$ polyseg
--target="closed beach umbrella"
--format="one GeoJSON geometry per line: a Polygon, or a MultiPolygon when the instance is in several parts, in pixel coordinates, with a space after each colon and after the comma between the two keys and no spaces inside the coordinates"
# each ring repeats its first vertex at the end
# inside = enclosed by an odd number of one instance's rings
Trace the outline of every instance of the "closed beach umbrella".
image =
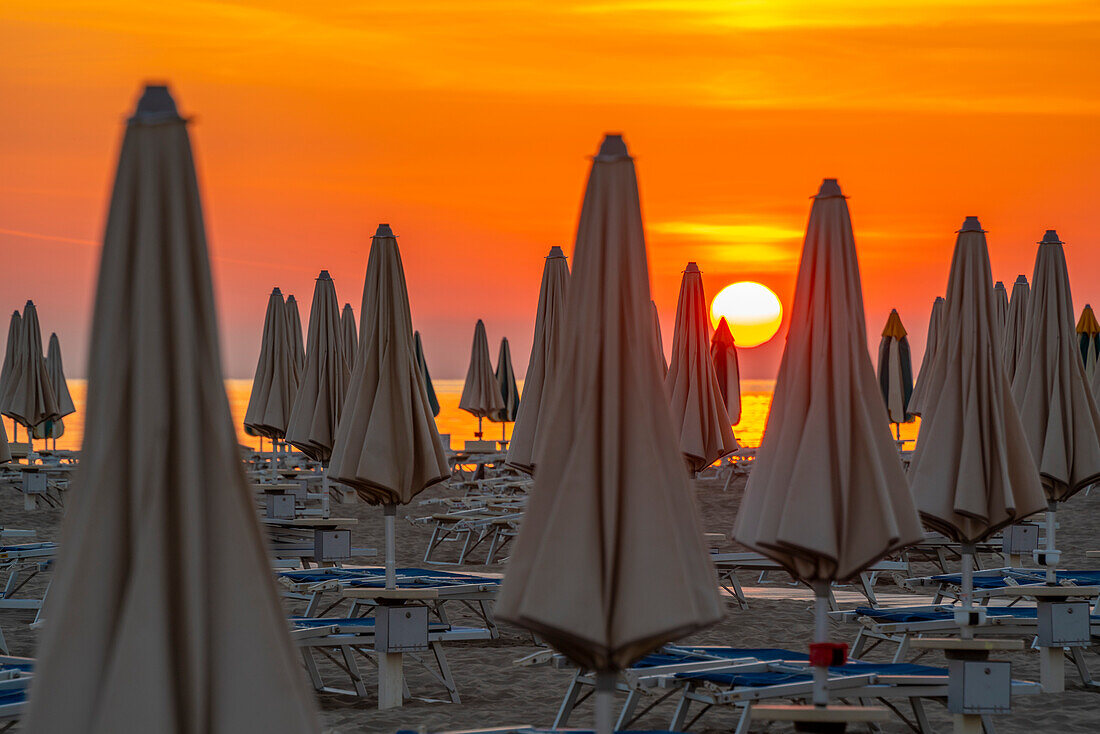
{"type": "Polygon", "coordinates": [[[677,307],[672,354],[664,384],[670,403],[674,431],[678,434],[681,450],[691,472],[698,472],[739,448],[734,435],[710,355],[710,335],[709,312],[699,268],[695,262],[689,262],[683,274],[677,307]]]}
{"type": "Polygon", "coordinates": [[[741,416],[741,402],[738,355],[735,342],[725,317],[722,317],[712,337],[710,351],[716,377],[730,424],[738,424],[741,416]]]}
{"type": "Polygon", "coordinates": [[[354,314],[350,303],[346,303],[343,308],[341,317],[341,321],[344,345],[343,353],[348,364],[349,371],[354,369],[355,356],[358,349],[358,331],[354,314]]]}
{"type": "Polygon", "coordinates": [[[11,455],[5,429],[2,422],[0,422],[0,464],[6,463],[11,461],[11,455]]]}
{"type": "Polygon", "coordinates": [[[416,363],[423,376],[430,407],[433,417],[437,417],[440,411],[440,407],[430,375],[423,349],[421,337],[419,331],[414,332],[415,352],[416,363]]]}
{"type": "Polygon", "coordinates": [[[339,305],[334,284],[327,270],[323,270],[317,278],[310,313],[305,364],[288,422],[286,440],[313,460],[327,464],[331,454],[350,375],[344,352],[344,345],[339,305]]]}
{"type": "Polygon", "coordinates": [[[551,383],[557,374],[557,366],[565,336],[564,325],[566,299],[569,281],[569,271],[566,258],[560,246],[553,246],[545,260],[535,321],[533,343],[525,379],[523,399],[519,407],[507,456],[507,463],[527,473],[534,472],[536,451],[544,438],[541,420],[546,407],[551,383]]]}
{"type": "Polygon", "coordinates": [[[423,375],[416,364],[414,338],[405,277],[397,240],[388,224],[380,224],[372,240],[362,298],[359,348],[333,450],[329,471],[331,478],[353,487],[366,503],[385,505],[387,583],[392,587],[394,575],[393,522],[396,505],[409,503],[420,491],[449,477],[449,467],[431,410],[423,375]]]}
{"type": "Polygon", "coordinates": [[[89,360],[87,428],[79,471],[67,501],[45,632],[38,651],[26,725],[27,731],[51,732],[317,732],[318,726],[275,588],[252,497],[245,481],[220,367],[216,319],[199,194],[185,125],[165,87],[149,87],[129,122],[122,149],[104,237],[89,360]]]}
{"type": "MultiPolygon", "coordinates": [[[[16,310],[12,314],[10,321],[2,367],[0,367],[0,414],[4,414],[6,410],[6,388],[17,357],[22,331],[20,311],[16,310]]],[[[13,430],[17,429],[17,423],[13,420],[13,430]]],[[[12,440],[17,439],[14,434],[12,440]]]]}
{"type": "MultiPolygon", "coordinates": [[[[779,370],[765,433],[743,497],[734,532],[737,541],[772,558],[797,577],[813,584],[816,600],[815,643],[827,642],[827,598],[829,582],[849,579],[890,552],[923,539],[923,532],[895,444],[890,435],[887,414],[867,349],[862,290],[848,206],[836,179],[825,179],[813,203],[797,277],[788,336],[779,370]]],[[[815,704],[825,704],[825,669],[815,668],[815,704]]]]}
{"type": "Polygon", "coordinates": [[[63,435],[64,431],[63,417],[75,413],[75,407],[67,383],[65,376],[59,340],[56,334],[52,333],[50,338],[46,356],[46,367],[50,382],[58,407],[60,417],[37,426],[35,430],[36,438],[51,438],[55,440],[63,435]]]}
{"type": "MultiPolygon", "coordinates": [[[[497,364],[494,373],[501,395],[504,407],[500,410],[490,414],[489,420],[504,424],[514,421],[518,412],[520,403],[520,397],[514,374],[510,351],[510,346],[507,338],[502,338],[498,354],[497,364]]],[[[504,427],[502,424],[502,438],[504,427]]]]}
{"type": "Polygon", "coordinates": [[[653,326],[656,339],[655,345],[658,361],[661,367],[662,380],[667,376],[668,368],[668,362],[664,350],[659,315],[655,302],[651,300],[653,326]]]}
{"type": "Polygon", "coordinates": [[[545,437],[535,458],[538,469],[522,527],[509,563],[497,610],[499,616],[534,631],[581,666],[597,672],[597,730],[611,731],[610,702],[616,673],[657,646],[720,620],[722,611],[700,527],[656,361],[646,252],[634,164],[620,136],[608,135],[593,162],[579,222],[558,377],[551,381],[545,416],[545,437]]]}
{"type": "Polygon", "coordinates": [[[922,415],[927,396],[927,385],[930,378],[938,347],[938,337],[941,327],[943,310],[945,303],[944,298],[937,296],[934,301],[931,312],[927,333],[924,353],[921,364],[908,405],[908,410],[911,415],[922,415]]]}
{"type": "Polygon", "coordinates": [[[285,304],[279,288],[274,288],[270,296],[264,323],[260,354],[245,415],[244,425],[258,435],[276,439],[284,437],[293,402],[294,370],[287,332],[288,319],[285,314],[285,304]]]}
{"type": "Polygon", "coordinates": [[[287,295],[285,303],[285,313],[287,320],[287,336],[292,357],[292,363],[295,368],[294,376],[296,390],[298,380],[305,367],[305,352],[300,314],[294,295],[287,295]]]}
{"type": "Polygon", "coordinates": [[[910,485],[924,523],[962,545],[964,578],[964,608],[970,609],[972,600],[970,575],[975,543],[1045,507],[1045,497],[1004,370],[998,338],[997,291],[991,287],[991,269],[985,234],[976,217],[968,217],[959,231],[950,271],[940,346],[941,352],[928,381],[929,396],[908,473],[910,485]]]}
{"type": "Polygon", "coordinates": [[[470,362],[459,404],[459,408],[470,413],[478,418],[478,431],[476,435],[479,440],[482,436],[482,419],[505,408],[503,398],[490,359],[487,337],[483,321],[479,319],[475,327],[470,362]]]}
{"type": "Polygon", "coordinates": [[[6,388],[4,414],[26,427],[29,435],[35,426],[59,418],[61,414],[52,387],[43,354],[40,326],[35,305],[28,300],[22,313],[20,342],[6,388]]]}
{"type": "Polygon", "coordinates": [[[1002,359],[1005,366],[1005,373],[1011,384],[1013,380],[1020,353],[1023,348],[1029,297],[1029,285],[1025,275],[1020,274],[1017,278],[1013,286],[1008,314],[1006,321],[1004,342],[1002,346],[1002,359]]]}
{"type": "Polygon", "coordinates": [[[907,411],[913,388],[910,351],[906,331],[895,308],[890,314],[882,332],[879,348],[878,363],[878,377],[880,389],[886,405],[888,418],[891,423],[898,424],[910,421],[913,416],[907,411]]]}
{"type": "Polygon", "coordinates": [[[1049,499],[1061,502],[1100,478],[1100,419],[1086,378],[1074,329],[1074,316],[1063,244],[1055,231],[1049,230],[1039,245],[1029,298],[1024,343],[1011,388],[1049,499]]]}
{"type": "Polygon", "coordinates": [[[1004,329],[1006,328],[1009,308],[1009,300],[1005,285],[1002,281],[997,281],[994,285],[994,322],[998,329],[998,344],[1002,343],[1004,338],[1004,329]]]}
{"type": "Polygon", "coordinates": [[[1076,332],[1087,379],[1091,382],[1095,375],[1096,371],[1098,352],[1100,352],[1100,325],[1090,305],[1086,304],[1078,320],[1076,327],[1076,332]]]}

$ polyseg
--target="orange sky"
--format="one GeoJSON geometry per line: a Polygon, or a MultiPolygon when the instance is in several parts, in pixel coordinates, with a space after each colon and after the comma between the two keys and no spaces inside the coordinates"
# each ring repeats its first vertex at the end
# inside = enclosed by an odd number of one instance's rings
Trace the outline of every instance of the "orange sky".
{"type": "MultiPolygon", "coordinates": [[[[70,376],[82,376],[98,247],[122,124],[144,79],[168,79],[192,126],[214,263],[228,377],[252,376],[267,293],[277,284],[308,309],[317,270],[329,268],[341,299],[358,309],[370,233],[387,220],[400,237],[414,316],[436,376],[463,376],[475,319],[484,317],[492,343],[508,335],[519,372],[525,368],[543,256],[554,243],[570,251],[589,156],[605,130],[623,131],[637,159],[655,294],[669,345],[680,272],[688,259],[700,262],[709,296],[736,279],[763,281],[789,305],[809,200],[823,176],[838,176],[853,209],[871,336],[897,306],[920,356],[931,298],[944,290],[954,234],[966,214],[977,214],[988,230],[995,277],[1008,283],[1032,268],[1035,241],[1050,227],[1066,240],[1076,305],[1100,301],[1097,199],[1100,174],[1100,5],[1094,2],[1026,1],[735,0],[600,2],[227,2],[66,2],[6,0],[0,10],[0,305],[5,313],[34,298],[46,333],[59,332],[70,376]]],[[[783,339],[741,353],[747,377],[773,377],[783,339]]]]}

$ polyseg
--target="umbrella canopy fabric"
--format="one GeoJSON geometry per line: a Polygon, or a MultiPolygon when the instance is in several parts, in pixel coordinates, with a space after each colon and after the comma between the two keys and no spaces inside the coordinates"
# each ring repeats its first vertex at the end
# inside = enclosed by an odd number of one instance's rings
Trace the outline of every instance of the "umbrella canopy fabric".
{"type": "Polygon", "coordinates": [[[422,373],[431,410],[433,417],[438,417],[440,410],[440,406],[436,395],[427,364],[419,331],[414,331],[415,355],[417,366],[422,373]]]}
{"type": "Polygon", "coordinates": [[[274,439],[284,438],[296,388],[290,343],[287,333],[288,320],[285,314],[285,304],[280,289],[275,287],[270,295],[264,323],[260,354],[245,415],[244,426],[259,435],[274,439]]]}
{"type": "Polygon", "coordinates": [[[348,368],[349,372],[354,369],[354,363],[358,348],[358,331],[354,314],[350,303],[346,303],[343,308],[341,318],[341,322],[344,346],[343,347],[343,352],[348,368]]]}
{"type": "Polygon", "coordinates": [[[459,408],[468,412],[479,418],[487,417],[505,408],[503,398],[490,359],[487,337],[483,321],[479,319],[476,324],[471,351],[471,358],[459,404],[459,408]]]}
{"type": "Polygon", "coordinates": [[[661,375],[663,380],[667,376],[668,368],[668,362],[664,351],[659,314],[655,302],[651,300],[653,326],[656,340],[655,345],[658,361],[661,367],[661,375]]]}
{"type": "Polygon", "coordinates": [[[931,312],[926,338],[925,349],[920,368],[908,404],[908,412],[913,415],[921,415],[927,398],[926,386],[931,376],[932,367],[934,363],[938,348],[938,337],[941,328],[943,311],[945,302],[943,297],[937,296],[934,301],[931,312]]]}
{"type": "Polygon", "coordinates": [[[12,458],[6,433],[2,422],[0,422],[0,464],[10,462],[12,458]]]}
{"type": "Polygon", "coordinates": [[[523,396],[516,418],[507,456],[507,464],[531,474],[535,466],[534,457],[544,437],[540,430],[550,389],[550,385],[557,373],[557,367],[565,335],[564,326],[566,302],[569,282],[569,269],[565,255],[559,246],[553,246],[545,260],[535,321],[533,342],[526,375],[523,396]]]}
{"type": "Polygon", "coordinates": [[[317,278],[310,313],[305,365],[289,418],[286,434],[286,441],[315,461],[327,463],[331,455],[350,376],[345,354],[340,312],[335,286],[327,270],[322,270],[317,278]]]}
{"type": "Polygon", "coordinates": [[[1100,418],[1086,377],[1075,337],[1071,294],[1063,245],[1054,230],[1048,230],[1039,245],[1032,279],[1023,343],[1027,346],[1021,351],[1012,383],[1012,393],[1019,409],[1025,432],[1049,499],[1063,501],[1100,478],[1100,418]]]}
{"type": "Polygon", "coordinates": [[[55,397],[43,354],[40,326],[35,305],[28,300],[22,313],[20,342],[7,385],[3,402],[5,406],[3,414],[32,430],[35,426],[62,417],[55,397]]]}
{"type": "Polygon", "coordinates": [[[21,341],[22,329],[22,318],[19,311],[15,310],[12,314],[9,325],[5,352],[2,365],[0,369],[0,414],[4,413],[6,409],[5,399],[7,386],[15,363],[18,358],[18,352],[21,341]]]}
{"type": "Polygon", "coordinates": [[[892,434],[867,348],[862,291],[848,205],[835,178],[825,180],[813,202],[798,273],[788,334],[766,429],[743,498],[733,534],[738,541],[776,560],[797,577],[813,583],[849,579],[891,551],[920,540],[924,536],[892,434]]]}
{"type": "Polygon", "coordinates": [[[86,432],[80,467],[66,509],[43,639],[39,648],[25,728],[37,732],[315,732],[319,730],[271,577],[270,563],[243,472],[220,367],[216,320],[199,194],[185,124],[164,87],[149,87],[129,123],[123,143],[104,237],[91,342],[86,432]]]}
{"type": "Polygon", "coordinates": [[[46,356],[46,368],[58,407],[61,418],[74,413],[76,409],[69,390],[64,372],[62,356],[59,340],[56,333],[51,333],[46,356]]]}
{"type": "Polygon", "coordinates": [[[490,421],[499,422],[514,422],[520,406],[520,396],[516,382],[511,358],[509,342],[506,338],[502,338],[498,354],[497,363],[494,374],[501,396],[504,408],[489,415],[490,421]]]}
{"type": "Polygon", "coordinates": [[[285,313],[287,320],[287,336],[292,357],[292,363],[295,368],[294,384],[296,385],[305,367],[305,352],[300,314],[294,295],[287,295],[285,303],[285,313]]]}
{"type": "Polygon", "coordinates": [[[741,416],[741,402],[738,355],[734,338],[725,317],[721,317],[711,341],[711,358],[730,424],[738,424],[741,416]]]}
{"type": "Polygon", "coordinates": [[[1045,507],[1047,502],[1004,371],[998,335],[997,291],[993,286],[986,236],[976,217],[968,217],[958,233],[949,279],[939,355],[928,382],[929,397],[908,472],[912,491],[925,524],[958,542],[975,543],[1045,507]]]}
{"type": "Polygon", "coordinates": [[[710,353],[710,326],[707,302],[702,283],[701,272],[695,262],[689,262],[683,274],[678,300],[671,358],[664,385],[670,403],[674,430],[678,434],[681,450],[691,472],[698,472],[739,448],[733,433],[710,353]]]}
{"type": "Polygon", "coordinates": [[[593,162],[578,227],[558,376],[551,381],[545,405],[545,435],[535,459],[538,467],[521,530],[510,558],[496,614],[537,633],[580,665],[595,671],[621,670],[653,648],[715,622],[723,616],[711,568],[656,363],[646,250],[634,164],[620,136],[608,135],[593,162]]]}
{"type": "Polygon", "coordinates": [[[401,256],[396,238],[388,224],[380,224],[372,240],[362,298],[359,347],[330,462],[330,477],[354,488],[362,499],[369,504],[405,504],[423,490],[449,477],[449,467],[431,410],[423,375],[416,364],[412,322],[401,256]]]}
{"type": "Polygon", "coordinates": [[[1020,274],[1017,278],[1013,286],[1008,314],[1006,321],[1004,342],[1002,346],[1002,358],[1007,379],[1012,383],[1020,354],[1023,349],[1029,298],[1029,285],[1025,275],[1020,274]]]}
{"type": "Polygon", "coordinates": [[[896,309],[892,309],[881,336],[878,360],[878,377],[880,389],[886,405],[888,417],[891,423],[903,423],[911,420],[912,416],[908,409],[913,389],[910,352],[907,334],[896,309]]]}
{"type": "Polygon", "coordinates": [[[1086,304],[1076,325],[1076,332],[1087,379],[1091,382],[1096,372],[1098,351],[1100,353],[1100,325],[1090,305],[1086,304]]]}

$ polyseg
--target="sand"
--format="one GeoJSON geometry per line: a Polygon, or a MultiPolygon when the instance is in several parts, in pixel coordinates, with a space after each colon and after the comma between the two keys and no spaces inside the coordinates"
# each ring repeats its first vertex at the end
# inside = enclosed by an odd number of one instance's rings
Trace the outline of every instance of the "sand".
{"type": "MultiPolygon", "coordinates": [[[[374,700],[324,694],[317,697],[323,729],[329,732],[392,732],[402,728],[417,730],[471,729],[514,724],[550,725],[572,673],[549,667],[515,667],[513,661],[537,649],[528,633],[504,626],[500,640],[452,644],[446,651],[462,698],[462,704],[445,703],[445,690],[414,664],[406,668],[413,699],[400,710],[378,712],[374,700]]],[[[741,611],[731,602],[723,622],[691,638],[690,642],[751,647],[784,647],[803,651],[812,633],[811,603],[803,600],[764,600],[750,598],[750,609],[741,611]]],[[[1017,698],[1012,715],[996,717],[998,732],[1091,732],[1100,729],[1100,694],[1084,689],[1074,669],[1066,666],[1067,693],[1017,698]]],[[[1064,552],[1064,568],[1088,568],[1083,551],[1100,547],[1100,491],[1089,496],[1077,495],[1060,512],[1059,544],[1064,552]]],[[[733,524],[744,479],[724,493],[716,482],[698,482],[696,498],[706,531],[727,533],[733,524]]],[[[11,487],[0,490],[0,507],[5,527],[35,529],[42,540],[57,538],[61,510],[23,511],[22,495],[11,487]]],[[[399,509],[398,536],[398,564],[420,566],[430,530],[401,521],[400,516],[426,516],[433,510],[415,505],[399,509]]],[[[353,532],[353,546],[382,548],[382,510],[364,505],[337,505],[336,514],[360,519],[353,532]]],[[[0,621],[12,654],[34,656],[37,634],[28,628],[32,612],[0,611],[0,621]]],[[[711,709],[691,731],[725,732],[736,726],[736,713],[730,709],[711,709]]],[[[1038,680],[1038,659],[1034,653],[1011,654],[1014,677],[1038,680]]],[[[674,704],[665,702],[632,725],[637,729],[666,728],[674,704]]],[[[936,731],[950,731],[949,718],[941,705],[926,705],[936,731]]],[[[570,720],[572,726],[591,726],[592,707],[585,701],[570,720]]],[[[851,642],[855,627],[835,625],[834,638],[851,642]]],[[[421,494],[421,499],[454,494],[443,486],[421,494]]],[[[1091,651],[1087,655],[1094,675],[1100,678],[1100,661],[1091,651]]],[[[910,731],[895,719],[883,728],[888,732],[910,731]]],[[[371,672],[364,665],[369,689],[377,684],[371,672]]],[[[880,586],[880,593],[901,593],[897,587],[880,586]]],[[[485,572],[484,566],[473,564],[458,569],[485,572]]],[[[740,577],[748,588],[757,581],[748,575],[740,577]]],[[[790,589],[777,577],[772,589],[790,589]]],[[[342,685],[347,681],[333,674],[332,683],[342,685]]],[[[31,586],[38,589],[45,580],[41,575],[31,586]]],[[[930,565],[919,572],[934,573],[930,565]]],[[[300,610],[288,605],[288,613],[300,610]]]]}

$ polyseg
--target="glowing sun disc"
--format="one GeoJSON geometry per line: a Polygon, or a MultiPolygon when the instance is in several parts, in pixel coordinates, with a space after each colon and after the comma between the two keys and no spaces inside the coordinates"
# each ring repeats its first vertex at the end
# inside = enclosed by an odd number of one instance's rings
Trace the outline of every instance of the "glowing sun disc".
{"type": "Polygon", "coordinates": [[[782,305],[774,292],[760,283],[748,281],[741,281],[727,286],[718,293],[712,301],[710,312],[713,326],[717,326],[721,318],[725,317],[738,347],[754,347],[769,341],[778,332],[782,319],[782,305]]]}

